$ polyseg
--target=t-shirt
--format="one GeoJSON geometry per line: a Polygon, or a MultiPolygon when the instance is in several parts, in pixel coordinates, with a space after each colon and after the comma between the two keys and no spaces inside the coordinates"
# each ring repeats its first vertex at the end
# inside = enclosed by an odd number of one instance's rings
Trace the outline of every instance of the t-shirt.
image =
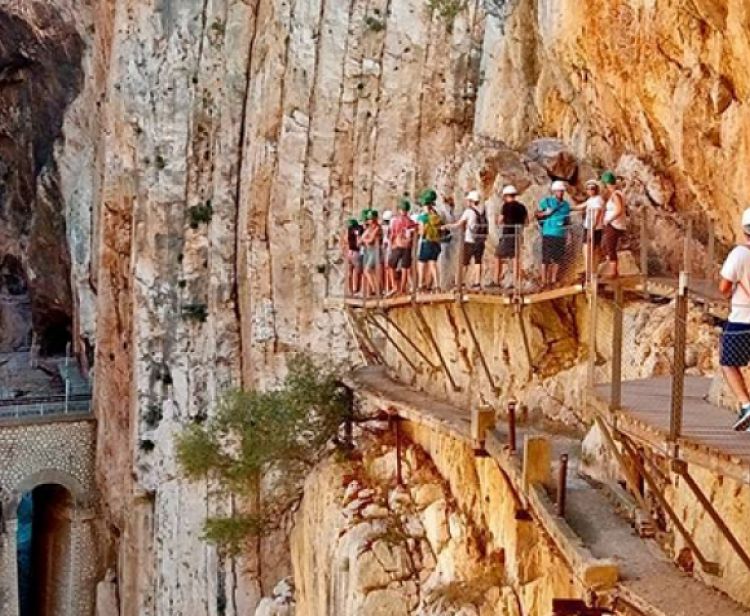
{"type": "Polygon", "coordinates": [[[605,225],[609,224],[614,228],[623,231],[627,230],[627,223],[624,197],[617,190],[609,199],[606,204],[604,220],[605,225]],[[616,206],[614,197],[618,193],[623,200],[623,212],[615,219],[615,212],[616,206]]]}
{"type": "Polygon", "coordinates": [[[528,212],[526,206],[517,201],[503,203],[501,213],[503,220],[503,225],[501,231],[503,235],[513,235],[518,229],[518,227],[525,225],[528,221],[528,212]]]}
{"type": "Polygon", "coordinates": [[[468,207],[461,213],[460,221],[465,221],[464,239],[465,243],[473,244],[479,241],[483,241],[487,238],[478,238],[476,234],[476,229],[478,224],[479,218],[477,211],[473,207],[468,207]]]}
{"type": "Polygon", "coordinates": [[[602,229],[604,225],[602,218],[599,218],[599,212],[604,208],[604,202],[602,197],[598,195],[591,197],[585,202],[585,211],[584,228],[588,230],[592,227],[591,219],[595,220],[599,219],[596,226],[597,230],[602,229]]]}
{"type": "Polygon", "coordinates": [[[736,246],[729,254],[721,270],[721,277],[736,284],[731,301],[731,309],[729,317],[730,322],[750,324],[750,247],[742,246],[736,246]]]}
{"type": "Polygon", "coordinates": [[[540,202],[539,211],[546,211],[550,210],[554,212],[540,221],[542,235],[549,237],[565,237],[570,211],[570,205],[566,200],[560,201],[553,197],[547,197],[540,202]]]}
{"type": "Polygon", "coordinates": [[[435,212],[426,212],[421,215],[419,220],[423,227],[423,238],[429,241],[436,242],[440,241],[440,228],[442,224],[442,218],[435,212]]]}
{"type": "Polygon", "coordinates": [[[408,215],[403,214],[399,214],[390,222],[390,230],[391,248],[407,248],[411,246],[411,231],[415,226],[415,224],[408,215]]]}

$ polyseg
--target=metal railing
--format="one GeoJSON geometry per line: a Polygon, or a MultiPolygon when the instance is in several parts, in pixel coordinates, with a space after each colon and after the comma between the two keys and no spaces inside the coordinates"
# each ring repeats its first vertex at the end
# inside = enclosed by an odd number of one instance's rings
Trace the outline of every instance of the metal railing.
{"type": "Polygon", "coordinates": [[[4,421],[40,418],[54,418],[83,417],[91,415],[91,398],[81,399],[68,399],[62,397],[58,399],[49,399],[45,401],[37,401],[27,400],[13,404],[0,404],[0,422],[4,421]]]}

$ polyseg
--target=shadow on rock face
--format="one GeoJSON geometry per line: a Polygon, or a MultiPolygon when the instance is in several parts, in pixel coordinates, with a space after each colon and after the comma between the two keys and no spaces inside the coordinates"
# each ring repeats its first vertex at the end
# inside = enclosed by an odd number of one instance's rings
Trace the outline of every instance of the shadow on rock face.
{"type": "Polygon", "coordinates": [[[83,78],[81,63],[84,44],[73,25],[65,21],[55,7],[46,2],[33,2],[17,12],[0,7],[0,152],[0,263],[10,258],[21,267],[14,274],[14,280],[23,282],[31,302],[30,322],[25,324],[42,335],[50,321],[58,323],[62,314],[68,323],[71,319],[70,262],[67,245],[64,206],[59,186],[59,176],[54,158],[54,145],[61,138],[65,111],[81,89],[83,78]]]}

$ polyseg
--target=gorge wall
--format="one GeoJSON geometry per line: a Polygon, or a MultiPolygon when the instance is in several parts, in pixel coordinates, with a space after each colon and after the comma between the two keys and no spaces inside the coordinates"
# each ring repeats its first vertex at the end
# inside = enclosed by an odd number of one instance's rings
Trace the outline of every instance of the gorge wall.
{"type": "MultiPolygon", "coordinates": [[[[471,141],[497,140],[521,151],[537,135],[561,137],[584,160],[572,181],[583,179],[598,166],[616,166],[643,206],[669,217],[672,209],[705,211],[729,240],[748,185],[750,10],[743,0],[599,0],[589,3],[560,0],[490,1],[490,16],[473,0],[448,23],[421,0],[95,0],[0,0],[0,103],[14,112],[0,116],[0,286],[2,297],[28,295],[30,304],[1,304],[0,348],[18,346],[28,331],[71,330],[75,349],[86,362],[95,358],[99,480],[109,542],[102,549],[116,574],[121,614],[231,614],[249,610],[289,569],[289,562],[265,567],[252,555],[237,562],[222,558],[199,538],[206,513],[234,506],[179,478],[172,437],[184,424],[205,419],[217,394],[231,385],[268,385],[283,372],[285,355],[300,348],[343,359],[353,351],[343,316],[324,307],[328,263],[337,256],[336,235],[345,217],[372,205],[382,209],[431,182],[455,196],[476,185],[488,196],[504,179],[524,178],[539,191],[547,173],[497,143],[493,155],[477,154],[471,141]]],[[[666,247],[672,237],[667,229],[658,236],[666,247]]]]}

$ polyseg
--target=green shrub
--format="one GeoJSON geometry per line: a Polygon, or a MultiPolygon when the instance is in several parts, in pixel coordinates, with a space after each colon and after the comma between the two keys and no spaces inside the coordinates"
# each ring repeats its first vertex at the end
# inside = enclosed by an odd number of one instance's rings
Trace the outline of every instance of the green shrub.
{"type": "Polygon", "coordinates": [[[431,11],[439,16],[445,24],[447,29],[451,31],[455,20],[459,13],[467,7],[467,0],[427,0],[427,4],[431,11]]]}
{"type": "Polygon", "coordinates": [[[286,513],[294,507],[301,496],[304,478],[325,453],[351,406],[347,392],[341,385],[335,367],[317,365],[309,356],[301,355],[290,360],[288,374],[279,389],[265,392],[236,390],[226,393],[218,402],[215,415],[201,424],[191,424],[177,437],[177,456],[183,475],[192,480],[208,479],[218,483],[221,493],[239,495],[242,502],[255,502],[252,511],[239,512],[229,517],[214,517],[207,520],[204,527],[204,538],[231,551],[239,550],[248,537],[263,535],[278,528],[286,513]],[[273,476],[272,486],[259,487],[259,477],[273,476]]]}
{"type": "Polygon", "coordinates": [[[193,206],[188,209],[189,223],[190,228],[196,230],[200,224],[207,224],[211,221],[213,212],[211,201],[207,200],[204,204],[193,206]]]}

